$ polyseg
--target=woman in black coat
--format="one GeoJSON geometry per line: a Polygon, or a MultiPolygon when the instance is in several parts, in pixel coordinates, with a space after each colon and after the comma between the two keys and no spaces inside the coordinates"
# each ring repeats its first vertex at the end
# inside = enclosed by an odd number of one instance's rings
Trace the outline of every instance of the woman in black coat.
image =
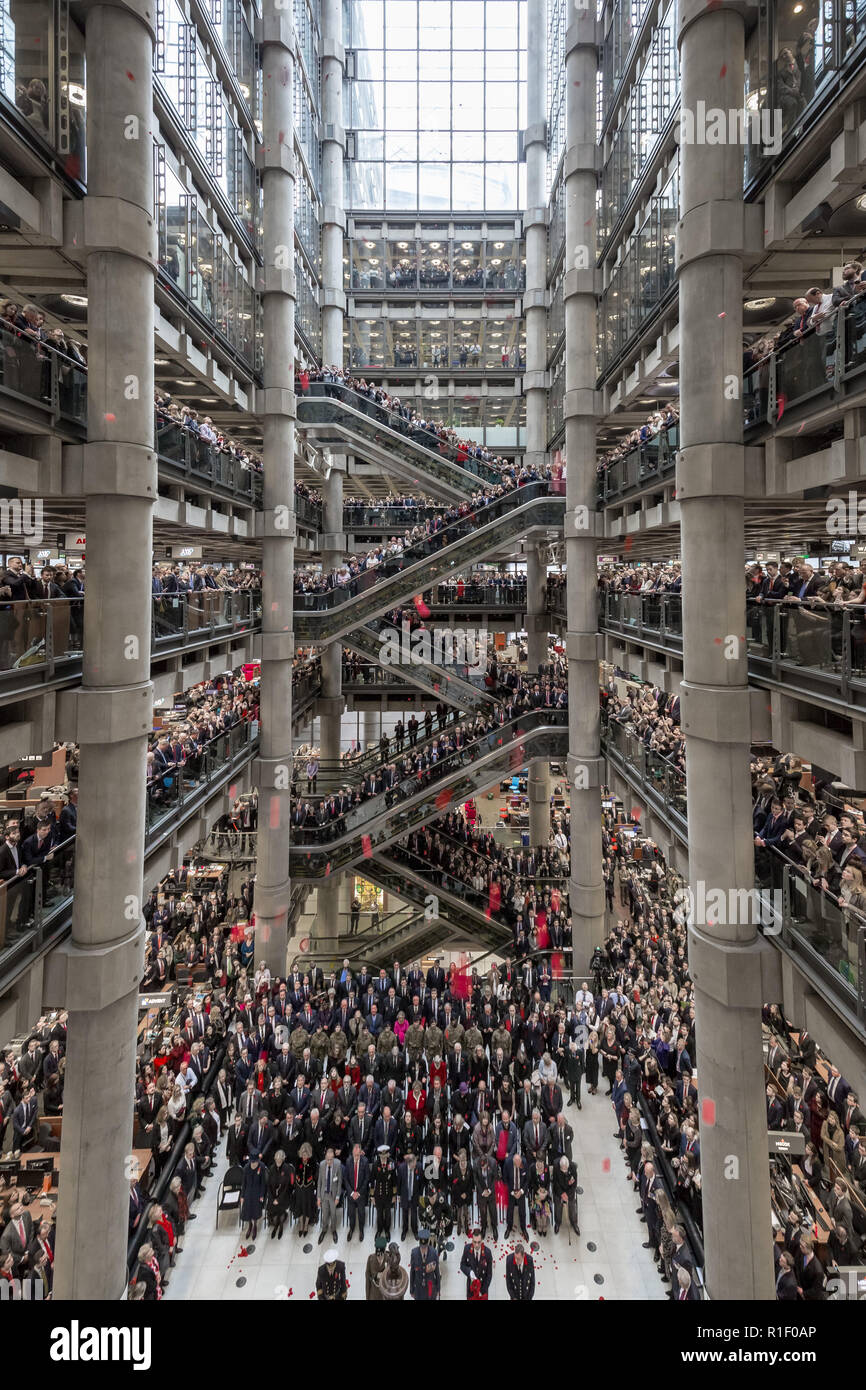
{"type": "Polygon", "coordinates": [[[589,1045],[586,1050],[585,1057],[585,1071],[588,1090],[593,1095],[597,1093],[601,1057],[599,1051],[597,1034],[593,1032],[590,1036],[589,1045]]]}
{"type": "Polygon", "coordinates": [[[247,1222],[246,1239],[256,1237],[258,1223],[261,1219],[268,1188],[267,1174],[258,1157],[252,1157],[245,1166],[241,1183],[241,1219],[247,1222]]]}
{"type": "Polygon", "coordinates": [[[317,1204],[316,1187],[318,1172],[311,1145],[305,1141],[299,1148],[299,1159],[295,1173],[294,1196],[294,1210],[299,1222],[298,1235],[303,1236],[308,1233],[311,1223],[316,1220],[317,1204]]]}
{"type": "Polygon", "coordinates": [[[271,1239],[277,1237],[282,1238],[285,1221],[290,1207],[295,1176],[293,1167],[287,1162],[285,1152],[280,1149],[275,1155],[274,1160],[268,1172],[268,1185],[267,1216],[271,1231],[271,1239]]]}

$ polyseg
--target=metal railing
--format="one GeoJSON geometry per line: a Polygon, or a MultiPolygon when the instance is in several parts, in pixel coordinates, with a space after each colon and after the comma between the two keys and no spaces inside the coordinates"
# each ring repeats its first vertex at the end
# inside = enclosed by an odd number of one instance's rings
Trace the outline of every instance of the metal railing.
{"type": "Polygon", "coordinates": [[[85,366],[60,351],[48,341],[40,341],[0,319],[0,391],[5,396],[39,408],[56,422],[62,420],[85,428],[87,420],[87,370],[85,366]]]}
{"type": "Polygon", "coordinates": [[[866,369],[866,294],[862,293],[832,310],[827,317],[801,338],[790,342],[772,352],[744,372],[743,385],[744,431],[767,425],[774,427],[796,408],[818,400],[844,397],[852,389],[860,389],[859,378],[866,369]]]}
{"type": "MultiPolygon", "coordinates": [[[[837,1007],[845,1011],[862,1030],[866,1025],[866,916],[853,907],[840,904],[838,897],[814,882],[782,852],[771,846],[763,853],[759,846],[756,861],[756,887],[779,893],[781,906],[775,897],[761,900],[761,917],[764,934],[776,938],[816,981],[837,1007]]],[[[652,804],[658,815],[684,840],[687,834],[686,773],[645,748],[638,738],[613,721],[603,723],[602,750],[629,775],[637,790],[652,804]]]]}
{"type": "Polygon", "coordinates": [[[219,734],[181,764],[172,764],[150,776],[147,783],[145,828],[147,835],[158,831],[190,802],[199,802],[209,786],[224,779],[228,770],[248,760],[258,743],[258,725],[252,721],[240,721],[229,729],[219,734]]]}
{"type": "Polygon", "coordinates": [[[638,637],[648,636],[677,650],[682,649],[682,594],[662,591],[643,594],[626,593],[607,589],[599,591],[599,620],[603,628],[638,637]]]}
{"type": "Polygon", "coordinates": [[[229,451],[221,449],[183,426],[172,417],[157,409],[155,413],[155,445],[160,462],[183,474],[192,483],[199,482],[223,490],[236,499],[257,507],[262,505],[263,476],[260,471],[247,467],[229,451]]]}
{"type": "Polygon", "coordinates": [[[606,467],[600,468],[597,479],[597,498],[599,506],[622,497],[650,483],[659,482],[674,475],[677,451],[679,447],[679,424],[675,423],[633,449],[626,455],[606,467]]]}

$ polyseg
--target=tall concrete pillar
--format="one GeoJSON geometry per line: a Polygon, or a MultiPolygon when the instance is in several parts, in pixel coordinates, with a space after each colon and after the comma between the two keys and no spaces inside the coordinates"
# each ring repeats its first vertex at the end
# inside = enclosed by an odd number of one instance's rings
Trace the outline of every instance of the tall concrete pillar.
{"type": "MultiPolygon", "coordinates": [[[[527,664],[530,675],[534,675],[542,665],[546,664],[548,656],[548,623],[546,613],[546,565],[543,551],[535,545],[528,547],[526,554],[527,580],[526,624],[527,634],[527,664]]],[[[535,759],[530,762],[528,778],[529,820],[530,842],[532,846],[547,846],[550,834],[550,768],[547,759],[535,759]]]]}
{"type": "Polygon", "coordinates": [[[59,1206],[55,1272],[55,1299],[118,1300],[125,1288],[128,1229],[128,1162],[132,1141],[138,984],[143,966],[142,901],[146,786],[145,755],[152,714],[150,667],[152,515],[157,485],[153,432],[153,341],[156,246],[153,206],[152,88],[154,27],[148,0],[109,0],[90,9],[86,16],[88,195],[72,212],[68,240],[86,255],[88,295],[88,441],[84,453],[88,570],[82,687],[57,699],[63,737],[77,740],[81,747],[72,937],[45,964],[45,999],[69,1008],[65,1108],[62,1141],[63,1198],[59,1206]]]}
{"type": "Polygon", "coordinates": [[[598,35],[594,8],[578,9],[566,35],[566,128],[565,175],[566,215],[564,300],[565,316],[565,395],[567,626],[566,646],[569,663],[569,774],[571,809],[571,878],[569,890],[573,932],[575,972],[584,973],[594,947],[602,942],[604,931],[604,894],[602,870],[600,786],[603,779],[599,747],[599,699],[596,541],[596,420],[599,405],[596,390],[596,95],[598,35]]]}
{"type": "Polygon", "coordinates": [[[346,306],[343,271],[343,249],[346,226],[343,165],[346,139],[343,124],[343,83],[345,68],[345,50],[342,38],[342,0],[322,0],[322,201],[322,359],[325,364],[341,366],[343,362],[343,329],[346,306]]]}
{"type": "MultiPolygon", "coordinates": [[[[341,745],[341,728],[344,703],[342,693],[342,644],[338,641],[331,641],[322,651],[322,695],[317,703],[320,720],[320,756],[322,768],[321,785],[326,790],[341,783],[339,768],[341,745]]],[[[346,551],[346,537],[343,531],[343,485],[345,462],[344,458],[335,458],[325,480],[323,490],[323,519],[324,529],[321,539],[322,564],[325,571],[330,571],[343,561],[346,551]]]]}
{"type": "Polygon", "coordinates": [[[285,974],[288,941],[291,724],[293,633],[293,577],[296,528],[294,507],[295,397],[293,391],[295,280],[293,265],[294,167],[293,139],[293,15],[277,0],[264,0],[262,17],[263,123],[262,165],[263,171],[264,245],[263,295],[264,383],[260,404],[263,421],[263,511],[261,517],[263,584],[261,699],[261,752],[257,775],[261,800],[255,897],[257,958],[265,958],[273,974],[285,974]]]}
{"type": "MultiPolygon", "coordinates": [[[[744,548],[744,459],[741,404],[726,388],[729,379],[740,380],[742,345],[742,268],[748,213],[744,206],[742,148],[739,144],[701,145],[681,142],[681,216],[677,236],[680,313],[681,450],[677,460],[677,497],[680,505],[683,566],[684,678],[681,687],[681,722],[687,749],[689,860],[692,889],[726,893],[755,886],[749,766],[750,723],[742,577],[744,548]]],[[[702,1103],[701,1161],[707,1285],[713,1299],[760,1300],[775,1297],[768,1222],[770,1198],[761,1038],[761,975],[757,932],[746,911],[720,914],[729,924],[691,923],[688,961],[695,986],[698,1085],[702,1103]]],[[[696,113],[698,100],[709,108],[740,109],[744,79],[744,23],[742,11],[725,0],[708,9],[704,0],[681,0],[679,32],[682,111],[696,113]]]]}
{"type": "MultiPolygon", "coordinates": [[[[363,712],[362,739],[363,749],[366,753],[371,744],[377,743],[380,736],[381,724],[381,711],[377,708],[366,708],[363,712]]],[[[421,717],[416,711],[416,717],[421,717]]]]}
{"type": "Polygon", "coordinates": [[[546,92],[547,70],[546,56],[547,24],[545,0],[529,0],[527,92],[527,126],[524,136],[527,172],[527,205],[524,215],[526,258],[526,281],[523,301],[526,335],[526,367],[523,384],[526,401],[526,461],[538,464],[544,461],[547,441],[547,391],[546,387],[547,335],[546,283],[547,275],[546,180],[546,92]]]}

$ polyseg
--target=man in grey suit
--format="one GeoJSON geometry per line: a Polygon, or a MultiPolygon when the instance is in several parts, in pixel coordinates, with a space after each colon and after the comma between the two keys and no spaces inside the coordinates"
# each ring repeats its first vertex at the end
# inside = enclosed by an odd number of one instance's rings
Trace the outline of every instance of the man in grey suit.
{"type": "Polygon", "coordinates": [[[317,1203],[320,1213],[321,1228],[318,1243],[323,1243],[330,1229],[333,1241],[337,1240],[337,1207],[342,1192],[343,1172],[341,1165],[335,1159],[334,1149],[329,1146],[319,1167],[317,1186],[317,1203]]]}
{"type": "Polygon", "coordinates": [[[532,1117],[524,1126],[522,1141],[524,1155],[528,1163],[534,1163],[538,1160],[546,1157],[549,1140],[549,1131],[547,1125],[542,1121],[539,1109],[535,1107],[532,1113],[532,1117]]]}

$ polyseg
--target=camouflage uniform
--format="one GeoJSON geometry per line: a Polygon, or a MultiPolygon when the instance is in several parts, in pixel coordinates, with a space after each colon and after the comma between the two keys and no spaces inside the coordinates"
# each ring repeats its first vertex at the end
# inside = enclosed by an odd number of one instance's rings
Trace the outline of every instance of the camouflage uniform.
{"type": "Polygon", "coordinates": [[[409,1028],[406,1035],[406,1045],[410,1059],[413,1063],[417,1061],[424,1049],[424,1030],[419,1023],[413,1023],[409,1028]]]}
{"type": "Polygon", "coordinates": [[[304,1051],[310,1039],[306,1029],[299,1025],[292,1031],[289,1039],[290,1049],[297,1061],[301,1060],[304,1051]]]}

